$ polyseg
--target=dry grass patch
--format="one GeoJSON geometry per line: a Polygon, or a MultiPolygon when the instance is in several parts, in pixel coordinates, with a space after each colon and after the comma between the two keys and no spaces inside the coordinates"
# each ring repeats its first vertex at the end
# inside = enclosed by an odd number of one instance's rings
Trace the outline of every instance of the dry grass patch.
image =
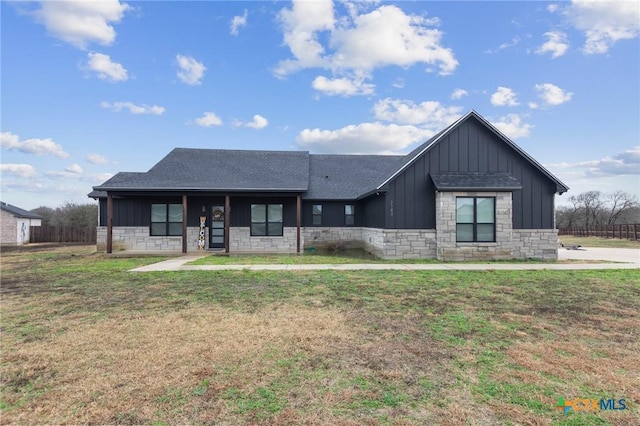
{"type": "MultiPolygon", "coordinates": [[[[344,314],[327,309],[307,309],[279,306],[251,314],[230,311],[222,308],[196,308],[159,315],[110,318],[91,324],[82,324],[43,343],[25,343],[4,358],[3,362],[14,362],[18,368],[5,372],[6,376],[35,382],[46,380],[47,392],[15,411],[9,411],[4,417],[4,422],[33,423],[101,423],[108,422],[115,413],[136,412],[136,423],[155,419],[159,408],[175,408],[182,412],[170,417],[172,421],[188,421],[197,402],[191,401],[191,393],[223,393],[232,386],[249,394],[261,387],[268,387],[280,372],[271,370],[272,364],[297,354],[313,354],[323,347],[326,340],[350,340],[357,331],[353,326],[346,326],[344,314]],[[206,383],[206,389],[196,389],[206,383]]],[[[15,404],[20,397],[21,382],[10,383],[14,395],[4,394],[5,402],[15,404]]],[[[218,400],[209,410],[229,410],[223,400],[218,400]]]]}

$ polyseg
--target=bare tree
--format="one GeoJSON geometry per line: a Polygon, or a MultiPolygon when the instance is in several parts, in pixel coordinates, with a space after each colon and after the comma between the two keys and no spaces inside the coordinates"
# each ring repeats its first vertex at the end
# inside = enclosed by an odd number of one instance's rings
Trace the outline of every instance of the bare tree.
{"type": "Polygon", "coordinates": [[[640,205],[634,195],[620,190],[609,194],[603,194],[602,192],[594,190],[581,193],[568,199],[571,205],[559,206],[556,210],[556,223],[558,228],[580,226],[587,226],[604,224],[611,225],[621,223],[638,223],[640,220],[640,205]]]}
{"type": "Polygon", "coordinates": [[[637,207],[638,207],[638,202],[635,196],[626,192],[620,190],[606,196],[609,206],[607,212],[606,222],[609,226],[615,224],[624,214],[637,207]]]}

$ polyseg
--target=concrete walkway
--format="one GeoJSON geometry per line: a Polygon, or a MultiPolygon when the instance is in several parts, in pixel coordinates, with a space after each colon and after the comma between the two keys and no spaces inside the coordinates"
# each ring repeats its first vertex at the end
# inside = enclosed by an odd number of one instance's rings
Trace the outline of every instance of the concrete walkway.
{"type": "Polygon", "coordinates": [[[192,271],[196,270],[215,271],[229,270],[272,271],[302,271],[325,270],[402,270],[406,271],[427,270],[568,270],[588,269],[592,270],[603,269],[640,269],[640,249],[623,249],[589,248],[584,250],[559,250],[559,259],[596,260],[608,261],[613,263],[507,263],[502,264],[496,263],[479,264],[465,263],[402,264],[390,263],[355,264],[269,264],[211,265],[188,265],[187,263],[207,256],[199,254],[191,254],[179,257],[133,269],[132,272],[177,271],[192,271]]]}

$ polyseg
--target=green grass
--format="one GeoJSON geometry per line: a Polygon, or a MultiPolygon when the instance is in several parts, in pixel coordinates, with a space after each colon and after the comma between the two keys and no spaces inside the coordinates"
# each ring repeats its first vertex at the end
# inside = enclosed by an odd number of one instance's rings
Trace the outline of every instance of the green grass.
{"type": "Polygon", "coordinates": [[[255,255],[251,254],[235,255],[228,255],[218,254],[206,255],[199,259],[189,262],[188,265],[243,265],[266,264],[282,264],[286,265],[309,264],[426,264],[449,263],[480,263],[484,264],[501,263],[557,263],[554,261],[548,261],[536,259],[515,259],[495,261],[487,260],[483,261],[443,262],[436,259],[414,259],[386,260],[378,258],[362,250],[346,250],[333,253],[319,252],[305,252],[299,255],[274,254],[270,255],[255,255]]]}
{"type": "Polygon", "coordinates": [[[3,423],[221,424],[560,424],[640,424],[637,403],[640,399],[635,365],[639,365],[640,279],[639,270],[521,271],[323,271],[311,272],[189,271],[136,274],[128,270],[159,260],[150,258],[111,258],[78,248],[40,253],[2,254],[0,406],[3,423]],[[555,408],[558,398],[626,398],[630,409],[619,413],[561,413],[555,408]]]}

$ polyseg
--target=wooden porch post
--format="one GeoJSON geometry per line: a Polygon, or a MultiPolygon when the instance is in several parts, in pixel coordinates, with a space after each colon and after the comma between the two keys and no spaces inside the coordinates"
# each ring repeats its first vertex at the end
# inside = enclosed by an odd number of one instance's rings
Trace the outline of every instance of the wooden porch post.
{"type": "Polygon", "coordinates": [[[112,237],[113,225],[112,227],[113,221],[113,198],[112,194],[108,193],[107,196],[107,240],[106,253],[112,253],[113,245],[112,237]]]}
{"type": "Polygon", "coordinates": [[[297,232],[297,236],[296,245],[297,253],[299,254],[301,250],[301,196],[297,195],[296,205],[297,211],[296,210],[297,232]]]}
{"type": "Polygon", "coordinates": [[[187,253],[187,195],[183,195],[182,198],[183,219],[182,224],[182,253],[187,253]]]}
{"type": "Polygon", "coordinates": [[[225,253],[229,253],[230,239],[229,231],[230,229],[230,196],[225,194],[225,208],[224,212],[225,216],[224,225],[225,229],[224,230],[224,239],[225,253]]]}

